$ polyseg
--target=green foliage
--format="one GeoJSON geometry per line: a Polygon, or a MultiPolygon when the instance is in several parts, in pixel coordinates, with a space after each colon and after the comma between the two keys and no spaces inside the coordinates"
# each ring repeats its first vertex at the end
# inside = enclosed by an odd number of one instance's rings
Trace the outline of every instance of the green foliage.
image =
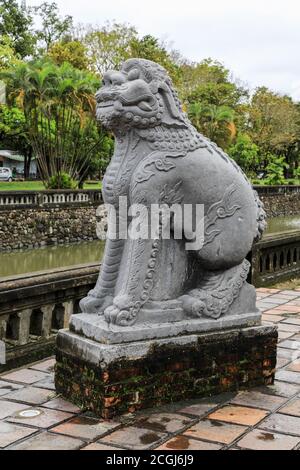
{"type": "Polygon", "coordinates": [[[248,97],[248,91],[231,80],[230,73],[220,62],[207,59],[197,64],[183,64],[181,68],[182,74],[182,86],[181,95],[184,100],[190,103],[195,102],[200,102],[204,105],[226,106],[234,108],[245,99],[248,97]]]}
{"type": "Polygon", "coordinates": [[[168,72],[170,76],[173,80],[175,84],[179,83],[180,78],[181,76],[179,67],[175,64],[163,44],[160,44],[158,39],[150,35],[147,35],[140,39],[137,37],[133,37],[130,42],[130,57],[137,57],[146,59],[151,60],[158,63],[164,67],[168,72]]]}
{"type": "Polygon", "coordinates": [[[239,134],[236,139],[235,143],[229,147],[228,152],[229,154],[245,172],[249,175],[254,173],[257,169],[259,161],[259,148],[251,139],[248,134],[239,134]]]}
{"type": "Polygon", "coordinates": [[[18,64],[19,60],[17,56],[13,47],[12,42],[8,36],[2,35],[4,36],[0,36],[0,71],[7,69],[13,65],[18,64]]]}
{"type": "Polygon", "coordinates": [[[23,58],[29,56],[34,52],[35,38],[32,29],[32,17],[29,12],[20,6],[16,0],[0,0],[0,38],[4,36],[8,37],[10,41],[10,46],[18,57],[23,58]]]}
{"type": "Polygon", "coordinates": [[[72,30],[73,24],[73,18],[69,15],[62,17],[60,16],[58,7],[55,2],[44,2],[40,5],[32,8],[32,12],[39,17],[39,19],[41,22],[41,29],[36,31],[36,35],[37,39],[41,42],[42,47],[48,51],[51,45],[56,42],[62,40],[66,38],[70,38],[72,30]]]}
{"type": "Polygon", "coordinates": [[[77,188],[77,184],[75,180],[73,180],[69,174],[62,172],[51,176],[47,183],[46,188],[51,190],[58,189],[75,189],[77,188]]]}
{"type": "Polygon", "coordinates": [[[57,65],[61,65],[65,62],[67,62],[77,69],[82,70],[87,70],[90,66],[90,61],[87,55],[87,48],[80,41],[76,40],[77,41],[73,41],[65,42],[63,41],[55,43],[51,45],[48,54],[49,59],[53,61],[57,65]]]}
{"type": "Polygon", "coordinates": [[[78,70],[66,63],[59,67],[52,63],[42,61],[29,64],[21,64],[2,74],[2,78],[6,80],[9,92],[9,98],[12,104],[17,104],[23,112],[28,126],[28,139],[37,157],[42,178],[47,184],[53,176],[68,173],[71,179],[76,179],[81,182],[88,170],[88,166],[95,149],[100,146],[105,134],[97,128],[95,120],[95,92],[98,86],[98,79],[92,74],[78,70]]]}
{"type": "Polygon", "coordinates": [[[285,183],[284,170],[284,168],[288,168],[288,164],[285,163],[285,159],[284,156],[278,157],[274,156],[273,159],[268,165],[266,169],[267,171],[267,178],[265,179],[265,183],[271,185],[281,185],[285,183]]]}
{"type": "Polygon", "coordinates": [[[124,24],[113,23],[115,24],[106,23],[106,25],[101,28],[89,28],[83,40],[84,45],[87,47],[89,57],[96,72],[102,76],[106,70],[111,69],[118,68],[123,61],[130,57],[130,46],[131,40],[137,36],[137,32],[135,28],[124,24]]]}
{"type": "Polygon", "coordinates": [[[22,146],[21,139],[24,139],[26,142],[26,136],[27,128],[26,121],[23,111],[16,107],[9,107],[5,105],[0,105],[0,142],[10,148],[14,147],[14,144],[17,138],[18,143],[17,147],[22,146]]]}
{"type": "Polygon", "coordinates": [[[298,148],[299,138],[299,128],[300,116],[299,111],[291,99],[286,96],[282,96],[271,91],[264,87],[257,89],[246,111],[248,115],[248,121],[247,126],[250,134],[253,140],[260,148],[262,154],[272,154],[284,156],[287,162],[291,163],[299,159],[299,152],[298,148]]]}
{"type": "Polygon", "coordinates": [[[205,105],[200,102],[190,103],[189,110],[189,116],[194,125],[197,129],[219,145],[225,149],[230,142],[232,137],[235,133],[234,118],[234,111],[227,106],[205,105]]]}

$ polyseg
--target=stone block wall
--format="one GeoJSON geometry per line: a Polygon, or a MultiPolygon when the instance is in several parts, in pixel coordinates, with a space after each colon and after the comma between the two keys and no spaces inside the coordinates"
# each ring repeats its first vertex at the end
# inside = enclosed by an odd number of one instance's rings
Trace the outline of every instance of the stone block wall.
{"type": "Polygon", "coordinates": [[[33,248],[42,246],[76,242],[97,239],[96,228],[96,206],[76,207],[64,206],[66,207],[44,208],[29,208],[2,210],[0,212],[0,251],[4,251],[22,248],[33,248]]]}
{"type": "Polygon", "coordinates": [[[271,187],[265,186],[256,186],[255,189],[258,193],[260,198],[264,204],[265,209],[268,217],[270,218],[275,217],[293,215],[300,215],[300,186],[275,186],[271,187]]]}
{"type": "MultiPolygon", "coordinates": [[[[93,200],[90,193],[81,196],[87,198],[81,202],[74,200],[70,202],[55,203],[51,206],[25,201],[25,205],[17,205],[14,199],[10,208],[6,200],[2,206],[0,200],[0,251],[4,251],[22,248],[32,248],[49,245],[73,243],[73,242],[93,240],[99,238],[103,238],[106,228],[105,212],[103,209],[100,190],[93,195],[93,200]],[[96,231],[96,224],[98,220],[98,235],[96,231]],[[101,208],[96,215],[97,207],[101,208]]],[[[276,187],[259,186],[255,187],[264,204],[268,217],[271,217],[300,214],[300,186],[280,186],[276,187]]],[[[51,195],[52,200],[56,195],[45,191],[43,198],[47,198],[48,203],[51,195]]]]}

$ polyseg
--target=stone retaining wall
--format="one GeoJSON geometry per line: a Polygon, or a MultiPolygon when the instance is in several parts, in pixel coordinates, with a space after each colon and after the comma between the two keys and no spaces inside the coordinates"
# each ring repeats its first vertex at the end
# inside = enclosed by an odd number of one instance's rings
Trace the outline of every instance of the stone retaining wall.
{"type": "Polygon", "coordinates": [[[264,204],[266,212],[268,217],[273,217],[293,215],[300,215],[300,186],[254,186],[255,190],[259,193],[260,198],[264,204]]]}
{"type": "MultiPolygon", "coordinates": [[[[28,199],[28,193],[24,200],[14,192],[10,199],[10,191],[5,194],[0,201],[0,251],[4,251],[22,248],[31,248],[49,245],[69,243],[97,239],[96,228],[96,208],[102,203],[100,191],[84,191],[79,194],[72,194],[68,192],[61,192],[55,196],[54,192],[45,191],[35,194],[35,200],[28,199]],[[61,201],[58,202],[58,195],[61,201]]],[[[300,186],[255,186],[264,204],[268,217],[300,214],[300,186]]],[[[99,218],[104,222],[101,231],[105,229],[104,212],[99,218]]]]}
{"type": "Polygon", "coordinates": [[[12,209],[4,211],[0,211],[0,251],[4,251],[22,248],[33,248],[42,246],[60,244],[91,240],[96,239],[96,206],[89,207],[64,207],[40,209],[12,209]]]}

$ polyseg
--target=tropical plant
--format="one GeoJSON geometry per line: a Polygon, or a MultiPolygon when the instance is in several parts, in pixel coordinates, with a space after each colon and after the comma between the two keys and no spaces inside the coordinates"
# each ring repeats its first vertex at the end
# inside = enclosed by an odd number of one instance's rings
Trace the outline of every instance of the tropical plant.
{"type": "Polygon", "coordinates": [[[48,62],[37,62],[30,64],[22,64],[7,72],[2,72],[2,78],[7,81],[9,91],[9,99],[14,102],[23,110],[29,129],[29,139],[37,159],[42,178],[47,186],[53,176],[57,176],[57,181],[62,181],[60,175],[67,173],[72,180],[82,181],[87,173],[91,156],[97,152],[105,135],[103,131],[98,129],[95,122],[95,100],[94,95],[98,85],[98,80],[94,75],[77,70],[69,64],[64,64],[60,67],[48,62]]]}
{"type": "Polygon", "coordinates": [[[61,173],[51,176],[47,183],[46,188],[54,190],[55,189],[75,189],[77,186],[77,182],[71,178],[69,174],[62,172],[61,173]]]}
{"type": "Polygon", "coordinates": [[[56,2],[44,2],[38,6],[32,7],[31,10],[34,14],[38,16],[41,23],[41,27],[36,31],[36,38],[41,42],[42,48],[45,48],[47,52],[52,44],[65,38],[70,38],[73,26],[73,18],[69,15],[62,17],[60,15],[58,6],[56,2]]]}
{"type": "Polygon", "coordinates": [[[77,69],[82,70],[88,70],[91,65],[90,61],[87,55],[87,49],[79,40],[73,41],[63,41],[57,42],[50,46],[48,53],[48,57],[57,65],[61,65],[65,62],[67,62],[77,69]]]}
{"type": "Polygon", "coordinates": [[[234,116],[234,111],[227,106],[206,105],[198,102],[190,103],[189,110],[189,115],[193,123],[197,129],[220,146],[225,149],[235,135],[234,116]]]}
{"type": "Polygon", "coordinates": [[[131,48],[130,46],[131,40],[137,36],[137,32],[135,28],[125,24],[111,23],[108,22],[101,28],[90,27],[83,38],[83,42],[88,51],[88,55],[95,70],[98,74],[102,76],[106,70],[118,68],[122,62],[131,56],[131,48]]]}
{"type": "Polygon", "coordinates": [[[24,7],[19,5],[16,0],[0,0],[0,38],[6,37],[9,38],[10,44],[15,54],[20,58],[24,58],[33,54],[36,41],[32,28],[33,21],[30,12],[24,7]]]}
{"type": "Polygon", "coordinates": [[[266,169],[267,171],[267,178],[265,179],[265,183],[271,185],[281,185],[285,183],[284,168],[288,168],[288,164],[285,161],[285,157],[283,156],[280,157],[274,156],[273,159],[268,165],[266,169]]]}
{"type": "Polygon", "coordinates": [[[236,139],[235,143],[229,147],[228,152],[229,154],[248,175],[249,176],[254,175],[257,170],[257,167],[259,163],[259,147],[253,143],[250,137],[246,134],[239,134],[236,139]]]}

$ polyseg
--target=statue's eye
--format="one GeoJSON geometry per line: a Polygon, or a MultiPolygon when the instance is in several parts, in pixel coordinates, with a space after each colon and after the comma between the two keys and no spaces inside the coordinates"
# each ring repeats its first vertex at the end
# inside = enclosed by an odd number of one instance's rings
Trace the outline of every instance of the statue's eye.
{"type": "Polygon", "coordinates": [[[138,79],[140,75],[140,73],[138,69],[132,69],[128,74],[128,80],[130,80],[130,81],[138,79]]]}

